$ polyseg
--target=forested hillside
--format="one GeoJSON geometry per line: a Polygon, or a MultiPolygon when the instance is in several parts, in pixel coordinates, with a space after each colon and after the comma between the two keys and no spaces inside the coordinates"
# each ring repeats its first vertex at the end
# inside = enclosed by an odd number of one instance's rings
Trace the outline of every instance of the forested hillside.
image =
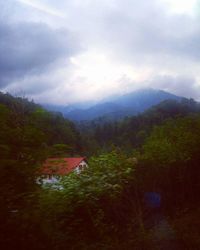
{"type": "MultiPolygon", "coordinates": [[[[31,149],[32,146],[36,146],[41,145],[41,141],[43,146],[51,150],[54,145],[59,144],[64,144],[68,149],[68,153],[70,154],[79,152],[81,147],[79,139],[79,134],[74,125],[70,120],[64,119],[61,113],[55,112],[49,112],[42,108],[41,106],[29,101],[25,98],[16,97],[16,98],[8,94],[0,93],[1,115],[1,119],[2,125],[1,134],[2,138],[1,143],[3,145],[10,145],[7,147],[14,145],[19,147],[15,151],[22,149],[22,152],[26,146],[31,149]],[[12,143],[12,139],[17,141],[17,143],[12,143]]],[[[21,151],[21,155],[23,154],[21,151]]]]}
{"type": "Polygon", "coordinates": [[[154,126],[160,125],[169,119],[173,119],[179,117],[183,117],[189,115],[196,114],[200,113],[200,104],[191,99],[182,98],[180,101],[176,100],[168,100],[164,101],[157,105],[138,115],[126,118],[121,121],[111,121],[105,117],[101,117],[92,121],[83,122],[78,124],[80,131],[82,131],[82,135],[89,148],[88,151],[101,151],[110,149],[114,146],[119,147],[127,152],[131,151],[135,148],[141,147],[152,130],[154,126]]]}
{"type": "Polygon", "coordinates": [[[79,132],[72,122],[63,118],[61,114],[44,110],[38,105],[23,98],[15,98],[8,94],[0,93],[0,173],[1,180],[0,189],[0,249],[66,250],[81,250],[104,249],[113,250],[134,249],[138,250],[173,249],[200,249],[200,219],[199,201],[200,183],[200,104],[191,99],[184,99],[180,102],[174,101],[165,101],[138,116],[134,116],[118,122],[110,123],[102,118],[91,122],[78,125],[79,132]],[[62,188],[57,188],[50,186],[40,186],[36,181],[38,170],[44,160],[50,156],[62,156],[87,155],[89,167],[79,175],[72,173],[62,178],[61,182],[62,188]]]}
{"type": "MultiPolygon", "coordinates": [[[[37,187],[35,181],[36,173],[41,164],[48,156],[59,155],[63,153],[71,155],[75,154],[81,151],[81,147],[79,138],[79,134],[72,123],[63,118],[61,114],[48,112],[43,109],[38,105],[23,98],[15,98],[8,94],[0,93],[0,173],[1,185],[0,183],[1,224],[0,228],[2,237],[1,240],[5,237],[3,232],[9,224],[10,216],[14,216],[16,211],[18,212],[27,205],[27,196],[30,196],[32,192],[35,192],[37,187]]],[[[12,231],[8,234],[13,234],[12,231]]]]}

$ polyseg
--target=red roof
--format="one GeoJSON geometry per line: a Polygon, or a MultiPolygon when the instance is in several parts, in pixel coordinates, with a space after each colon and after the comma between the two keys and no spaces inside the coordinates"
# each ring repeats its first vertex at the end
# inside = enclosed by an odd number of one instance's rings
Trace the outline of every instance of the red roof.
{"type": "Polygon", "coordinates": [[[48,158],[44,163],[41,170],[42,174],[49,174],[64,175],[68,174],[76,168],[85,158],[84,157],[80,157],[78,158],[48,158]]]}

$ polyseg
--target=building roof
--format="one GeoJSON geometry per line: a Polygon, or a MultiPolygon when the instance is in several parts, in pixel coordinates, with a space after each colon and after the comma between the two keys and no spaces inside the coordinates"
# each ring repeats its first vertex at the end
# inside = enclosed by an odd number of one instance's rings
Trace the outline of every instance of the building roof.
{"type": "Polygon", "coordinates": [[[68,174],[71,172],[84,160],[86,160],[85,157],[81,157],[77,158],[48,158],[44,163],[41,170],[42,174],[47,174],[64,175],[68,174]]]}

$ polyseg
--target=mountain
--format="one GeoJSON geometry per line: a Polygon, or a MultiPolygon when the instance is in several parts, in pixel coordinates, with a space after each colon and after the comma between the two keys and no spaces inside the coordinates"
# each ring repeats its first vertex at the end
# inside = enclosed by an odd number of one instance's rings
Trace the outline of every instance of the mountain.
{"type": "Polygon", "coordinates": [[[164,123],[168,120],[175,119],[179,117],[195,116],[200,114],[200,104],[192,99],[183,98],[180,100],[165,100],[158,104],[146,110],[138,115],[129,117],[121,120],[120,121],[110,122],[110,119],[105,119],[105,117],[101,117],[90,121],[81,122],[77,125],[83,136],[84,135],[86,139],[90,137],[90,141],[95,141],[99,148],[110,148],[114,145],[120,148],[125,148],[123,149],[128,150],[131,148],[136,148],[141,146],[150,134],[152,130],[155,126],[159,126],[164,123]]]}
{"type": "Polygon", "coordinates": [[[60,105],[46,104],[44,103],[40,105],[43,106],[46,110],[51,111],[55,111],[60,112],[64,115],[65,115],[74,110],[79,109],[83,110],[88,109],[93,106],[97,104],[97,101],[89,101],[85,102],[80,102],[68,105],[60,105]]]}
{"type": "Polygon", "coordinates": [[[72,110],[68,112],[64,113],[65,117],[75,121],[91,120],[95,119],[99,117],[112,117],[113,120],[118,120],[123,118],[127,116],[131,116],[140,113],[157,104],[165,100],[176,100],[178,101],[182,98],[168,92],[162,90],[148,89],[143,89],[141,90],[135,91],[131,93],[117,97],[108,99],[104,103],[104,101],[86,109],[81,108],[72,110]]]}

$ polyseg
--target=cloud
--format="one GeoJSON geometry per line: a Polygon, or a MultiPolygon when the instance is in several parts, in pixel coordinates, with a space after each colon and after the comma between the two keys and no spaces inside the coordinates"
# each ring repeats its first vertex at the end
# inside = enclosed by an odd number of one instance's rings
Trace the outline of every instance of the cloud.
{"type": "Polygon", "coordinates": [[[148,85],[155,88],[160,88],[166,91],[169,91],[180,96],[182,96],[190,98],[192,97],[196,99],[199,99],[200,87],[197,82],[195,78],[191,76],[178,75],[178,76],[163,75],[161,76],[157,76],[152,79],[148,82],[148,85]]]}
{"type": "Polygon", "coordinates": [[[100,99],[113,93],[128,92],[143,87],[154,87],[164,89],[177,94],[200,99],[198,80],[200,79],[200,25],[197,4],[194,0],[190,2],[186,0],[108,0],[85,0],[59,0],[19,0],[14,2],[10,0],[4,1],[0,0],[0,56],[0,88],[6,91],[16,92],[20,89],[25,91],[27,95],[33,96],[39,102],[67,103],[93,99],[100,99]]]}
{"type": "Polygon", "coordinates": [[[45,5],[40,2],[29,0],[17,0],[20,2],[29,6],[33,8],[35,8],[35,9],[48,14],[51,15],[59,17],[63,17],[64,16],[60,13],[62,12],[57,11],[57,10],[52,8],[47,5],[45,5]]]}
{"type": "Polygon", "coordinates": [[[58,62],[62,61],[66,63],[72,55],[76,54],[80,48],[73,34],[66,29],[52,29],[47,24],[28,22],[21,22],[16,24],[4,23],[0,23],[0,38],[1,36],[0,45],[0,87],[4,87],[19,79],[26,77],[29,75],[39,75],[49,70],[53,70],[59,66],[58,62]]]}
{"type": "Polygon", "coordinates": [[[154,63],[162,57],[166,56],[170,59],[176,57],[181,57],[186,60],[200,60],[199,46],[200,42],[199,22],[199,17],[192,17],[186,14],[175,14],[168,11],[162,3],[154,0],[148,1],[144,0],[136,1],[126,0],[122,1],[118,0],[116,5],[117,7],[112,9],[107,13],[105,15],[103,21],[104,28],[102,30],[104,38],[107,40],[106,47],[108,43],[112,44],[111,52],[117,57],[121,56],[121,60],[143,64],[148,63],[154,63]]]}

